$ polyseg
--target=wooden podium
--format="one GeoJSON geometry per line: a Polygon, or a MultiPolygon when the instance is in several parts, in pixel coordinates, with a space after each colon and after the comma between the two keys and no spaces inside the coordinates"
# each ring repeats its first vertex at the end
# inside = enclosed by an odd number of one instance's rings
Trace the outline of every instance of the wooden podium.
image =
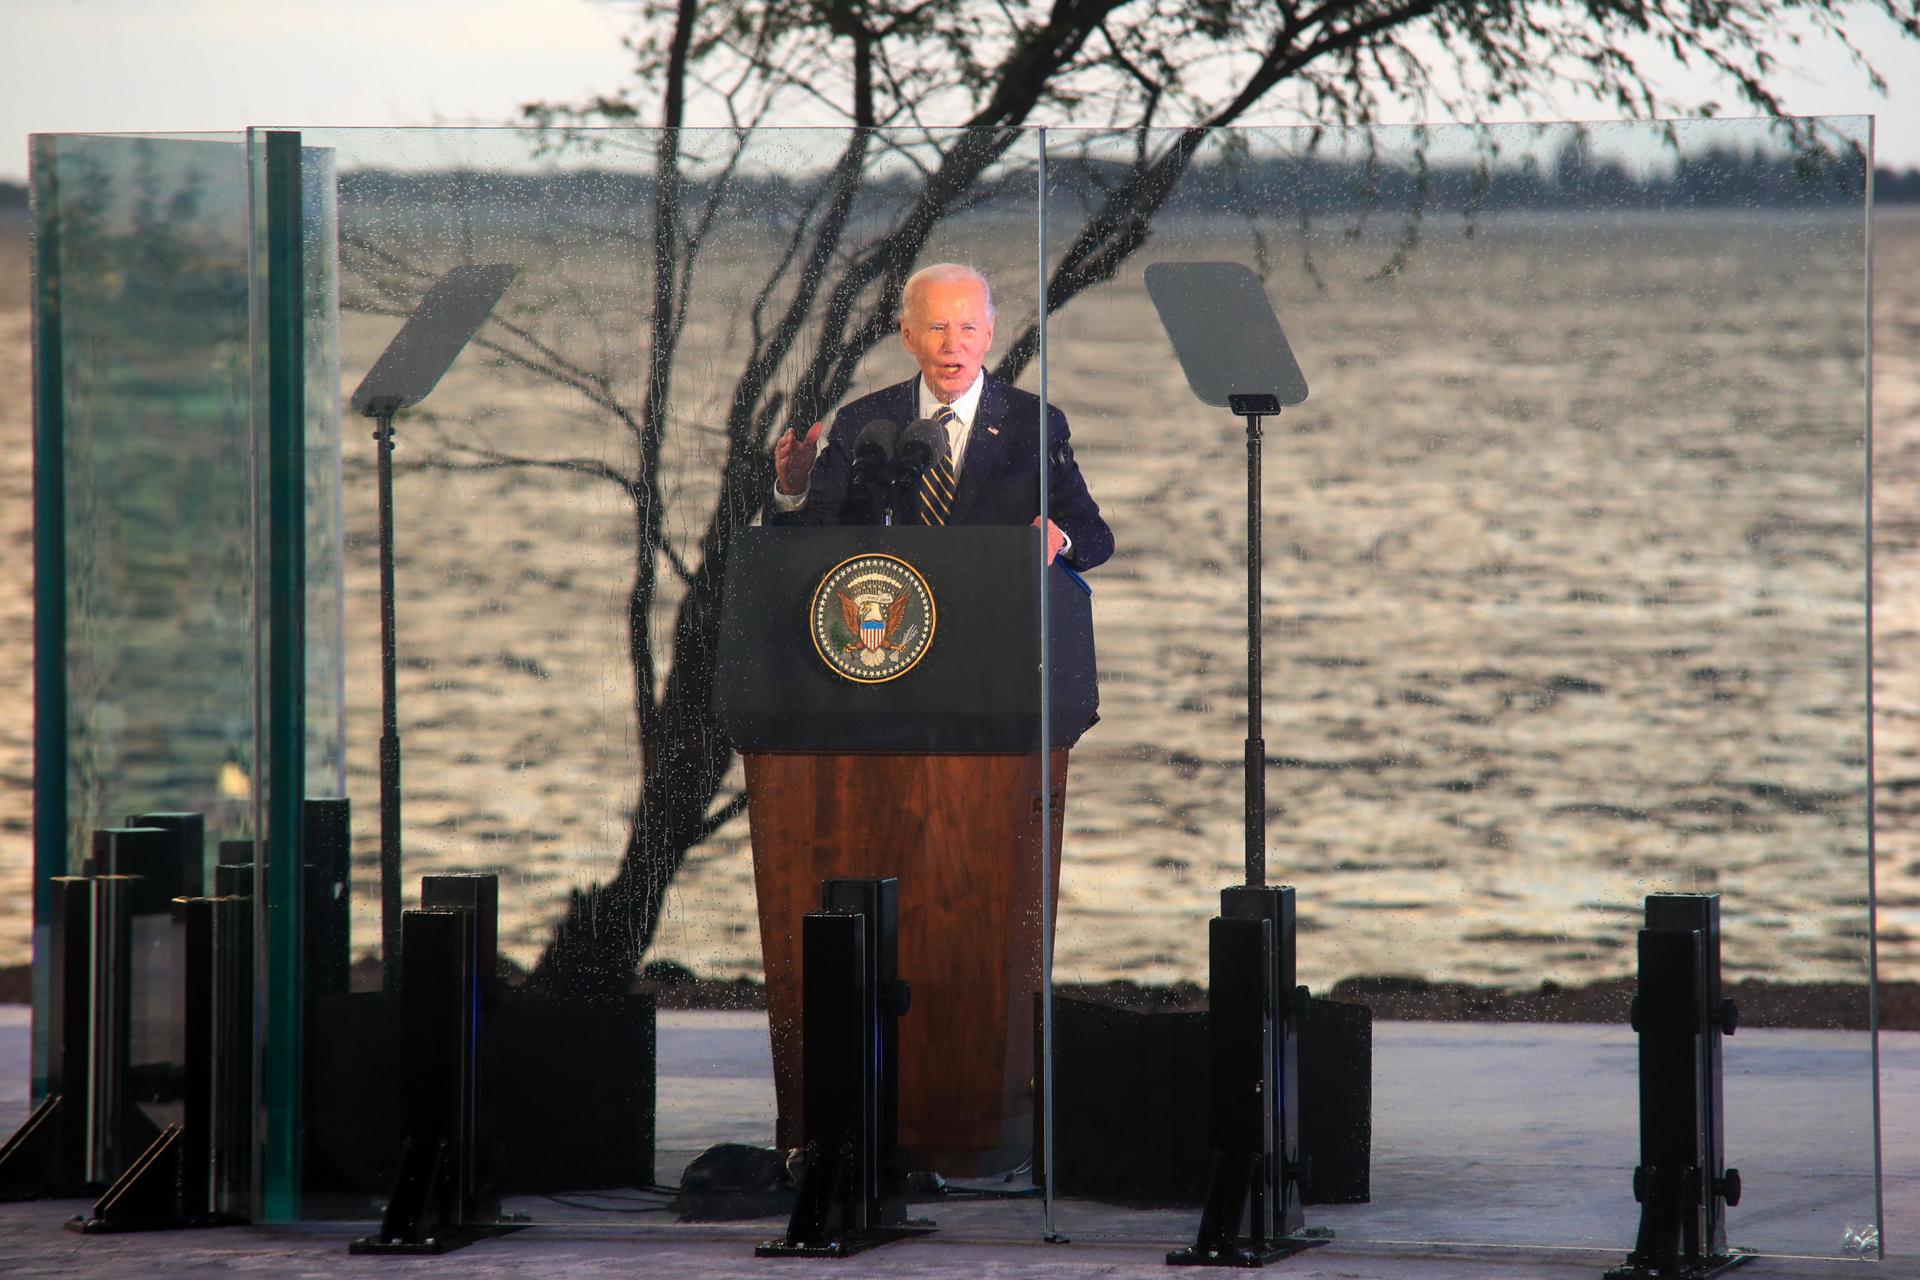
{"type": "Polygon", "coordinates": [[[1063,567],[1048,568],[1051,822],[1042,860],[1038,531],[1020,527],[751,529],[733,553],[723,617],[715,719],[744,757],[779,1116],[776,1144],[797,1147],[802,1137],[801,918],[818,907],[824,878],[895,876],[900,882],[900,974],[912,988],[911,1007],[899,1023],[900,1139],[910,1168],[966,1177],[1017,1167],[1032,1150],[1035,998],[1041,987],[1040,869],[1050,868],[1049,902],[1056,901],[1068,748],[1096,717],[1089,594],[1063,567]],[[866,683],[835,673],[814,641],[815,591],[836,567],[877,554],[917,570],[930,592],[937,621],[917,663],[896,678],[866,683]]]}

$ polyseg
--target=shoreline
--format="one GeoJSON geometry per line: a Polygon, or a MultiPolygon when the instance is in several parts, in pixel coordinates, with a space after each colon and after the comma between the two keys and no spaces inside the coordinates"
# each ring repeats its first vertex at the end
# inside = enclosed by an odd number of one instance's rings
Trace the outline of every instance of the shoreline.
{"type": "MultiPolygon", "coordinates": [[[[1546,981],[1537,988],[1518,990],[1392,975],[1347,977],[1315,995],[1331,1001],[1366,1006],[1379,1021],[1627,1025],[1634,987],[1632,978],[1612,978],[1569,987],[1546,981]]],[[[1724,983],[1723,994],[1737,1005],[1740,1028],[1847,1030],[1869,1030],[1868,986],[1862,983],[1781,981],[1746,977],[1724,983]]],[[[633,990],[651,993],[662,1010],[764,1011],[764,985],[747,979],[701,979],[682,970],[636,980],[633,990]]],[[[1158,986],[1116,980],[1097,984],[1056,984],[1055,996],[1095,1001],[1145,1013],[1197,1012],[1206,1009],[1205,989],[1189,982],[1158,986]]],[[[1879,1030],[1920,1031],[1920,982],[1894,981],[1878,983],[1879,1030]]],[[[0,1005],[31,1004],[31,965],[0,966],[0,1005]]],[[[371,989],[377,982],[377,967],[356,965],[355,989],[371,989]]],[[[518,973],[508,971],[508,982],[518,985],[518,973]]]]}

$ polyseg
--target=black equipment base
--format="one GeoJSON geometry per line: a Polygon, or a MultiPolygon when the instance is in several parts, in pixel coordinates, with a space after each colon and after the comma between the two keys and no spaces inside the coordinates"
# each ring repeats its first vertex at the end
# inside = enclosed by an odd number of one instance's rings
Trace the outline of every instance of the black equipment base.
{"type": "MultiPolygon", "coordinates": [[[[1050,1176],[1055,1196],[1121,1204],[1202,1206],[1205,1202],[1212,1161],[1208,1126],[1211,1104],[1210,1046],[1206,1010],[1125,1002],[1104,992],[1057,990],[1054,1001],[1054,1164],[1036,1171],[1036,1181],[1050,1176]]],[[[1368,1007],[1315,997],[1307,1008],[1299,1038],[1300,1095],[1314,1102],[1299,1114],[1303,1206],[1364,1203],[1370,1200],[1372,1016],[1368,1007]]],[[[1042,1116],[1036,1109],[1036,1149],[1042,1116]]]]}
{"type": "MultiPolygon", "coordinates": [[[[496,1122],[502,1153],[499,1174],[503,1193],[547,1193],[650,1184],[655,1174],[655,1010],[652,996],[645,993],[604,997],[560,996],[526,987],[501,992],[496,1122]],[[554,1097],[568,1098],[569,1106],[554,1106],[554,1097]]],[[[400,1002],[382,991],[320,996],[312,1006],[315,1030],[308,1040],[309,1131],[307,1169],[308,1211],[320,1217],[347,1218],[363,1215],[367,1198],[389,1192],[399,1171],[394,1136],[402,1127],[400,1002]]]]}

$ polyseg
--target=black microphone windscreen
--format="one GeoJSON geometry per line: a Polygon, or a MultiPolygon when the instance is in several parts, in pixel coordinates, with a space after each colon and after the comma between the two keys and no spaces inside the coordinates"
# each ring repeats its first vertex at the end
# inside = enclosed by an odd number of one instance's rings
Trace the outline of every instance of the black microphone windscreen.
{"type": "Polygon", "coordinates": [[[883,459],[891,460],[900,431],[896,424],[886,419],[874,419],[862,428],[855,447],[856,454],[867,447],[878,448],[883,459]]]}
{"type": "Polygon", "coordinates": [[[898,444],[898,453],[911,461],[918,456],[916,465],[924,465],[935,458],[944,457],[948,451],[948,440],[946,428],[929,417],[913,421],[901,432],[898,444]]]}

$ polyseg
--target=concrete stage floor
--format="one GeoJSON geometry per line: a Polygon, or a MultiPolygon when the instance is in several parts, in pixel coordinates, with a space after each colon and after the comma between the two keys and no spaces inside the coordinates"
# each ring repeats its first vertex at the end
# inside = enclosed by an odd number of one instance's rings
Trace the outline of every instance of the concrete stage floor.
{"type": "MultiPolygon", "coordinates": [[[[1631,1033],[1614,1027],[1380,1022],[1375,1033],[1373,1202],[1308,1208],[1309,1225],[1333,1230],[1333,1243],[1275,1265],[1274,1275],[1347,1280],[1592,1279],[1625,1256],[1638,1216],[1628,1185],[1637,1146],[1631,1033]]],[[[1072,1243],[1044,1244],[1037,1200],[948,1200],[914,1206],[940,1226],[936,1234],[841,1261],[755,1260],[751,1248],[782,1223],[677,1224],[654,1196],[632,1191],[518,1198],[507,1205],[542,1224],[438,1259],[349,1258],[346,1246],[368,1223],[84,1237],[60,1227],[88,1204],[76,1201],[0,1205],[0,1276],[576,1276],[753,1277],[801,1274],[941,1278],[1170,1276],[1163,1254],[1192,1234],[1195,1210],[1141,1211],[1072,1200],[1057,1205],[1056,1224],[1072,1243]]],[[[1743,1171],[1747,1195],[1729,1215],[1731,1241],[1777,1255],[1755,1259],[1738,1273],[1758,1278],[1857,1275],[1862,1263],[1838,1258],[1846,1230],[1875,1220],[1866,1035],[1744,1029],[1728,1044],[1728,1159],[1743,1171]]],[[[766,1142],[773,1107],[764,1020],[753,1014],[662,1012],[657,1177],[670,1182],[693,1153],[716,1141],[766,1142]]],[[[1920,1277],[1920,1032],[1881,1036],[1886,1263],[1868,1274],[1920,1277]]],[[[0,1137],[28,1113],[29,1011],[0,1005],[0,1137]]]]}

